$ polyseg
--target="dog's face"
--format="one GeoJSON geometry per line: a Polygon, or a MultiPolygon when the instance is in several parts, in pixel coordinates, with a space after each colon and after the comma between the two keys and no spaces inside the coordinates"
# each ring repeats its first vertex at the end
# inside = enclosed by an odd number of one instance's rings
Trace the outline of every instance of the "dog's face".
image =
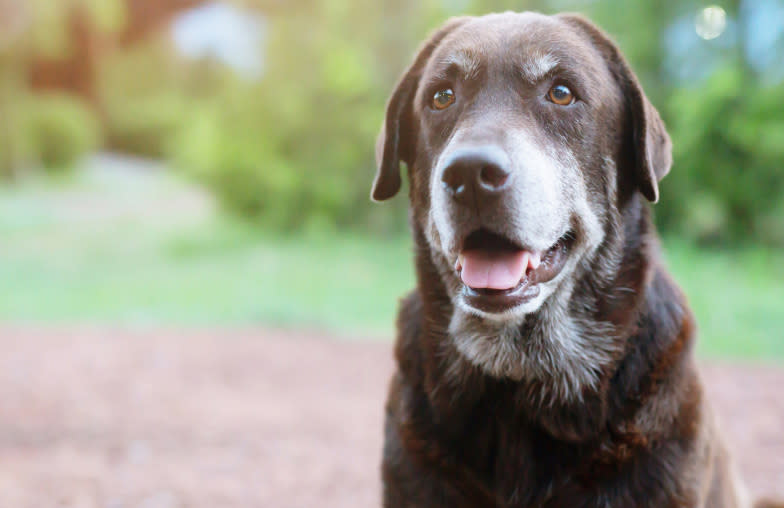
{"type": "Polygon", "coordinates": [[[421,217],[430,245],[449,269],[443,275],[454,302],[462,309],[489,319],[512,319],[538,310],[575,268],[579,260],[598,246],[603,237],[602,224],[608,202],[614,199],[615,174],[605,158],[615,159],[617,153],[602,153],[612,143],[601,130],[601,122],[620,122],[619,90],[599,53],[574,31],[565,30],[559,20],[529,14],[489,16],[466,24],[450,33],[433,53],[424,69],[413,103],[422,145],[421,163],[415,164],[416,191],[422,201],[429,198],[428,213],[421,217]]]}
{"type": "Polygon", "coordinates": [[[588,266],[592,254],[601,243],[612,212],[618,210],[618,186],[636,186],[652,201],[657,200],[657,181],[669,170],[669,141],[656,111],[651,107],[615,46],[595,27],[580,17],[506,13],[476,18],[459,18],[451,21],[427,42],[393,94],[377,151],[380,165],[372,196],[379,200],[392,196],[400,186],[399,159],[409,164],[414,217],[423,230],[452,302],[463,311],[493,321],[516,320],[539,309],[582,266],[588,266]]]}

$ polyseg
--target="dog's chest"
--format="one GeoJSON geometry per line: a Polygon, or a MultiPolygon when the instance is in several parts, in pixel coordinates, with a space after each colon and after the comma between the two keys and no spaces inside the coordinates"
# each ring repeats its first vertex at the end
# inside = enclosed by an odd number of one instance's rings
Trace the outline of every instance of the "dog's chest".
{"type": "Polygon", "coordinates": [[[494,397],[491,397],[462,415],[449,415],[453,422],[458,418],[465,423],[458,430],[453,428],[451,433],[445,432],[449,441],[442,444],[448,449],[458,450],[458,460],[465,464],[481,490],[493,493],[497,502],[496,506],[506,508],[550,507],[571,506],[560,501],[566,491],[580,491],[584,497],[585,491],[579,486],[580,463],[585,463],[585,452],[578,447],[558,442],[494,397]]]}
{"type": "Polygon", "coordinates": [[[602,459],[613,454],[616,443],[604,441],[578,445],[557,440],[519,415],[512,415],[496,403],[494,408],[483,405],[463,416],[470,418],[468,424],[445,445],[460,449],[459,458],[468,468],[480,489],[493,494],[496,508],[543,508],[604,507],[608,499],[622,500],[623,506],[680,506],[666,493],[654,487],[651,481],[666,463],[648,454],[630,457],[622,463],[609,463],[602,459]],[[655,498],[659,504],[649,505],[655,498]]]}

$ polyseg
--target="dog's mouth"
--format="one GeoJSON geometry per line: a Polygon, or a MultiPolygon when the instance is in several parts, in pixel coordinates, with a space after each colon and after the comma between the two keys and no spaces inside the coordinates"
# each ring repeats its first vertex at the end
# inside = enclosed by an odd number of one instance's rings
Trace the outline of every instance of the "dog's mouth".
{"type": "Polygon", "coordinates": [[[504,311],[527,302],[539,295],[540,284],[551,280],[559,274],[566,262],[569,251],[574,241],[574,235],[570,232],[561,237],[555,244],[545,251],[536,251],[522,247],[506,237],[484,229],[479,229],[466,237],[455,264],[455,269],[463,283],[463,295],[471,306],[486,312],[496,313],[504,311]]]}

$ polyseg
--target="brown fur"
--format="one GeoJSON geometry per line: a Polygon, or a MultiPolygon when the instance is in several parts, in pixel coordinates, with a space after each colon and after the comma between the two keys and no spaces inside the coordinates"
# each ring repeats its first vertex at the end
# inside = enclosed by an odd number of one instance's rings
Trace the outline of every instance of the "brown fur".
{"type": "MultiPolygon", "coordinates": [[[[565,65],[592,66],[587,94],[596,99],[577,127],[531,105],[529,125],[554,128],[577,158],[592,212],[601,219],[600,241],[592,248],[585,247],[566,279],[540,307],[515,325],[516,340],[497,338],[531,360],[518,376],[492,375],[457,349],[455,333],[494,334],[491,323],[470,314],[456,320],[455,292],[458,285],[446,254],[438,248],[439,233],[430,222],[432,199],[429,182],[438,157],[457,127],[427,119],[421,104],[438,63],[432,55],[468,38],[477,76],[496,54],[483,37],[488,29],[496,39],[505,37],[519,19],[508,13],[475,24],[473,18],[452,19],[425,43],[391,97],[377,148],[379,167],[372,194],[377,201],[390,198],[400,189],[399,161],[408,165],[418,284],[401,303],[395,352],[398,369],[391,382],[387,404],[383,472],[383,503],[386,508],[491,507],[681,507],[734,508],[744,506],[727,454],[713,426],[692,355],[696,324],[683,295],[662,267],[649,209],[640,197],[658,200],[658,182],[669,170],[672,150],[663,124],[615,45],[588,21],[573,15],[518,18],[556,51],[563,40],[579,41],[580,58],[564,55],[565,65]],[[574,366],[558,363],[550,333],[563,333],[563,319],[568,319],[598,353],[579,381],[566,386],[580,390],[557,389],[574,366]]],[[[502,124],[508,117],[489,106],[461,117],[461,127],[494,114],[492,125],[502,124]]],[[[589,244],[591,231],[573,216],[578,245],[589,244]]],[[[451,214],[459,230],[475,227],[475,217],[451,214]]],[[[507,97],[495,95],[486,104],[502,104],[507,97]]],[[[492,138],[504,130],[485,129],[492,138]]],[[[500,209],[507,214],[517,213],[514,206],[500,209]]]]}

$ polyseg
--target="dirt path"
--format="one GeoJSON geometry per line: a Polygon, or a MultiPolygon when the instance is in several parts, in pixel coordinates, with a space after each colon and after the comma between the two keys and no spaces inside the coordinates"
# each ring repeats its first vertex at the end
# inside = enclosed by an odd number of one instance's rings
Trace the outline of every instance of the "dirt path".
{"type": "MultiPolygon", "coordinates": [[[[204,332],[82,329],[69,331],[0,329],[0,507],[158,508],[213,507],[378,507],[382,404],[392,363],[389,345],[331,340],[314,334],[259,331],[204,332]]],[[[753,493],[784,496],[784,369],[710,364],[705,370],[706,384],[753,493]]]]}

